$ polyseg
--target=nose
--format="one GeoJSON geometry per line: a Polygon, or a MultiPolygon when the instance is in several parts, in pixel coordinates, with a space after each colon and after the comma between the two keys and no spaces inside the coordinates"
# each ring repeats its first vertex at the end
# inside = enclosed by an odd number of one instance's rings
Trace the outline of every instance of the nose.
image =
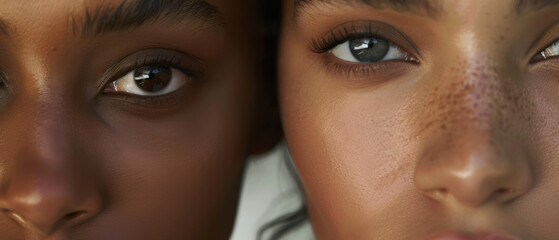
{"type": "Polygon", "coordinates": [[[443,202],[455,201],[462,205],[473,207],[491,203],[503,204],[511,201],[525,194],[530,188],[533,182],[533,174],[528,160],[529,156],[519,147],[511,147],[500,151],[488,141],[469,138],[455,147],[449,146],[443,143],[439,143],[426,151],[416,168],[415,177],[416,188],[432,199],[443,202]]]}
{"type": "Polygon", "coordinates": [[[425,134],[426,143],[422,148],[414,174],[414,181],[416,189],[433,200],[445,203],[454,202],[465,206],[474,207],[486,204],[505,204],[517,199],[529,191],[534,181],[534,173],[532,169],[533,157],[523,134],[527,126],[525,118],[520,115],[526,110],[520,107],[528,104],[518,104],[519,100],[513,96],[519,92],[511,90],[512,81],[506,83],[508,87],[503,87],[502,79],[490,70],[482,69],[475,73],[467,72],[462,76],[452,78],[455,82],[445,85],[439,85],[436,98],[445,102],[445,106],[434,104],[435,100],[425,106],[424,113],[436,118],[430,118],[430,124],[435,126],[425,134]],[[506,110],[494,106],[507,106],[506,110]]]}
{"type": "Polygon", "coordinates": [[[34,167],[28,166],[25,173],[15,173],[18,175],[9,180],[9,184],[2,193],[0,205],[4,214],[12,218],[25,227],[34,231],[38,231],[42,234],[47,235],[51,234],[56,231],[78,225],[95,216],[100,211],[101,205],[100,196],[91,193],[97,192],[92,185],[85,182],[77,176],[70,177],[59,171],[55,171],[44,167],[34,167]]]}
{"type": "MultiPolygon", "coordinates": [[[[34,109],[26,113],[16,114],[8,124],[6,137],[10,138],[10,145],[2,155],[2,166],[0,166],[0,204],[1,214],[13,219],[30,232],[48,235],[79,225],[89,220],[98,214],[102,207],[102,201],[98,186],[88,162],[90,162],[81,149],[76,132],[71,130],[72,126],[63,112],[53,106],[51,110],[43,111],[34,109]]],[[[32,109],[28,106],[22,109],[32,109]]]]}

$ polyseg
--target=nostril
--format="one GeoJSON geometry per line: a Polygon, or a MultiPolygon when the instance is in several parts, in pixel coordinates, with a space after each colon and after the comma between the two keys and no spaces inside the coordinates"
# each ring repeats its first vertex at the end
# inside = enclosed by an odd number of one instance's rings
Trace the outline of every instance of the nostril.
{"type": "Polygon", "coordinates": [[[60,220],[64,222],[69,221],[80,218],[82,216],[86,214],[86,211],[74,211],[76,212],[72,212],[65,215],[65,216],[60,220]]]}
{"type": "Polygon", "coordinates": [[[87,213],[87,211],[75,211],[67,214],[60,218],[52,228],[52,232],[53,231],[60,228],[67,227],[71,226],[79,222],[87,213]]]}
{"type": "Polygon", "coordinates": [[[23,218],[18,214],[12,210],[8,209],[0,209],[0,211],[2,214],[7,216],[12,220],[18,224],[22,226],[26,225],[25,224],[25,222],[23,218]]]}
{"type": "Polygon", "coordinates": [[[500,195],[504,195],[509,193],[513,190],[506,188],[501,188],[497,190],[497,194],[500,195]]]}

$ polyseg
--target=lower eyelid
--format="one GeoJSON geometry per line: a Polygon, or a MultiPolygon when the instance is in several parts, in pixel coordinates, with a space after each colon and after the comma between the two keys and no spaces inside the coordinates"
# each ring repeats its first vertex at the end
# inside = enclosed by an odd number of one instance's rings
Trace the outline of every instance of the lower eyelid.
{"type": "MultiPolygon", "coordinates": [[[[193,92],[195,87],[195,83],[187,83],[175,91],[166,94],[155,96],[144,96],[122,92],[111,93],[107,93],[101,94],[105,97],[98,99],[102,102],[105,101],[109,101],[115,103],[123,103],[130,106],[135,108],[152,109],[173,109],[181,105],[193,92]]],[[[133,111],[140,111],[140,109],[137,109],[133,111]]]]}
{"type": "Polygon", "coordinates": [[[376,82],[378,83],[386,81],[402,74],[407,73],[412,69],[413,69],[420,65],[399,60],[389,60],[372,63],[353,63],[338,59],[338,58],[330,54],[329,54],[323,58],[324,65],[323,68],[331,75],[335,78],[348,79],[358,81],[362,80],[370,82],[376,82]]]}

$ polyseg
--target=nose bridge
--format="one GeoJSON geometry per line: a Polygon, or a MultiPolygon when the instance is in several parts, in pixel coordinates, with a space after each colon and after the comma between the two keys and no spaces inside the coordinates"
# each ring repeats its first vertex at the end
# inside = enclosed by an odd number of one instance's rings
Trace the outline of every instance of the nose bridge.
{"type": "Polygon", "coordinates": [[[37,155],[32,158],[41,158],[45,160],[52,159],[59,159],[64,157],[60,155],[69,153],[69,149],[72,144],[72,125],[68,111],[63,104],[56,100],[40,100],[33,104],[27,109],[32,109],[28,112],[29,118],[26,134],[22,135],[22,141],[26,142],[27,148],[21,155],[37,155]]]}
{"type": "Polygon", "coordinates": [[[5,156],[8,163],[3,178],[0,195],[0,207],[5,213],[25,227],[48,235],[54,230],[76,224],[97,214],[101,206],[101,201],[95,181],[85,165],[86,160],[81,152],[78,133],[75,129],[75,122],[70,111],[71,107],[65,105],[60,98],[35,96],[38,97],[16,103],[15,109],[22,109],[18,112],[15,112],[8,128],[10,132],[12,153],[5,156]]]}
{"type": "Polygon", "coordinates": [[[502,82],[506,77],[499,74],[493,64],[492,58],[483,52],[479,52],[465,60],[461,64],[456,66],[448,79],[453,80],[446,88],[448,103],[448,107],[444,113],[451,120],[450,124],[457,125],[453,127],[466,128],[471,130],[486,131],[495,126],[499,119],[498,118],[503,116],[501,107],[506,106],[503,102],[502,96],[504,91],[502,82]]]}

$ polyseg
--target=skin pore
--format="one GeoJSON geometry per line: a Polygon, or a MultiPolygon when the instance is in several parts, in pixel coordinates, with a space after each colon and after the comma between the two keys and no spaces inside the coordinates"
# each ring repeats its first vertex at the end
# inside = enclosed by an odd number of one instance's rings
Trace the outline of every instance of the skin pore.
{"type": "Polygon", "coordinates": [[[168,0],[24,1],[2,0],[0,12],[0,77],[0,239],[228,239],[234,218],[244,161],[248,155],[271,144],[260,140],[267,133],[253,128],[262,124],[256,121],[261,83],[259,37],[253,32],[256,27],[255,3],[248,1],[212,0],[168,0]]]}
{"type": "Polygon", "coordinates": [[[279,91],[283,125],[288,145],[303,182],[313,229],[318,239],[382,239],[422,240],[448,233],[458,240],[495,233],[515,239],[559,239],[559,184],[559,85],[559,7],[555,1],[485,0],[452,1],[314,0],[284,0],[282,35],[280,43],[279,91]]]}

